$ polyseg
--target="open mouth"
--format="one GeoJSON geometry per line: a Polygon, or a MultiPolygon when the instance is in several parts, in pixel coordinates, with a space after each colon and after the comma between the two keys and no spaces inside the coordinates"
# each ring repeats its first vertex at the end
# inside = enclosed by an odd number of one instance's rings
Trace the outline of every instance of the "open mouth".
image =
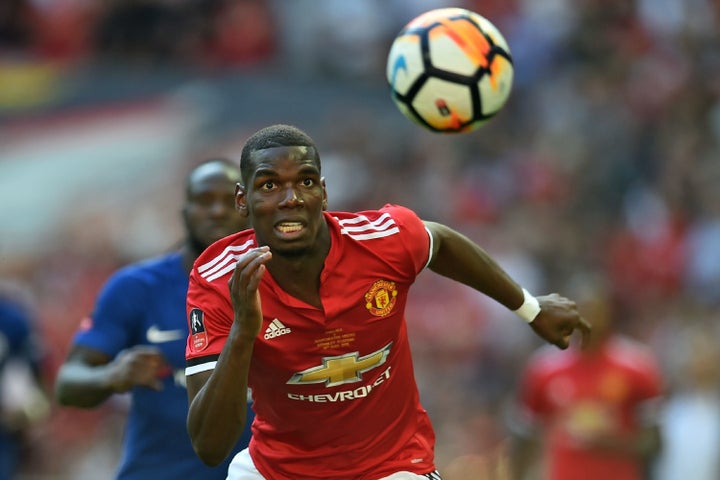
{"type": "Polygon", "coordinates": [[[278,238],[287,241],[294,241],[305,235],[306,230],[306,224],[301,221],[282,221],[275,224],[274,229],[278,238]]]}
{"type": "Polygon", "coordinates": [[[300,222],[282,222],[275,225],[275,229],[280,232],[284,234],[290,234],[298,232],[303,229],[303,224],[300,222]]]}

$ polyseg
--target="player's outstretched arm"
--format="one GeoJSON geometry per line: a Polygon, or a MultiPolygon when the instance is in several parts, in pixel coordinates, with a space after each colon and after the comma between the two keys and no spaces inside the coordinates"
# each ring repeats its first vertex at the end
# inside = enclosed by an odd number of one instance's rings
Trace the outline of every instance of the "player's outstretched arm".
{"type": "Polygon", "coordinates": [[[99,405],[114,393],[124,393],[137,386],[158,390],[162,388],[161,376],[167,368],[165,360],[158,349],[148,346],[137,346],[124,350],[114,359],[97,350],[77,345],[72,349],[58,373],[55,384],[55,395],[60,405],[90,408],[99,405]]]}
{"type": "Polygon", "coordinates": [[[255,340],[262,324],[262,314],[258,289],[261,278],[265,271],[265,264],[271,257],[268,247],[260,247],[249,252],[238,262],[229,283],[230,294],[234,312],[234,321],[228,337],[214,369],[210,372],[203,372],[187,376],[188,396],[190,405],[187,422],[188,431],[195,451],[199,458],[208,465],[218,465],[229,455],[245,428],[247,407],[248,374],[255,340]]]}
{"type": "Polygon", "coordinates": [[[446,226],[435,222],[424,221],[433,239],[432,259],[429,266],[432,271],[471,287],[487,295],[520,315],[529,322],[535,333],[548,342],[564,349],[568,347],[571,335],[576,330],[580,331],[585,345],[590,335],[590,326],[580,315],[574,302],[557,294],[552,294],[535,298],[531,296],[519,285],[478,245],[464,235],[446,226]]]}

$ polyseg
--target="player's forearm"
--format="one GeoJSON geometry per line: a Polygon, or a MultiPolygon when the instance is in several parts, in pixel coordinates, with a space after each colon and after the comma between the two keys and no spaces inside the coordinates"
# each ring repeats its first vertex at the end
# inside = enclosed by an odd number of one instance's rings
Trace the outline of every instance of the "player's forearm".
{"type": "Polygon", "coordinates": [[[75,363],[70,363],[62,366],[58,373],[55,385],[55,396],[60,405],[84,408],[92,408],[98,406],[114,393],[108,372],[109,365],[91,366],[75,363]]]}
{"type": "Polygon", "coordinates": [[[520,286],[480,247],[465,236],[445,226],[438,224],[433,224],[433,229],[440,244],[429,269],[439,274],[471,287],[487,295],[512,310],[517,309],[523,302],[523,294],[520,286]]]}
{"type": "Polygon", "coordinates": [[[232,341],[232,335],[226,344],[210,377],[191,402],[187,421],[188,430],[195,452],[202,461],[209,465],[217,465],[228,456],[242,433],[247,420],[247,379],[252,350],[252,343],[232,341]]]}

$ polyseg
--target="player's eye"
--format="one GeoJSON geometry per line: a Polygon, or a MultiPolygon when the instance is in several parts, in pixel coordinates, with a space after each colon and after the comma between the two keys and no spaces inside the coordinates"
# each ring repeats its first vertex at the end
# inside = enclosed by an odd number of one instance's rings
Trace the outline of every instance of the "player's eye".
{"type": "Polygon", "coordinates": [[[270,191],[275,187],[275,183],[272,181],[266,181],[261,184],[260,189],[263,191],[270,191]]]}
{"type": "Polygon", "coordinates": [[[305,187],[311,187],[315,185],[315,181],[311,178],[307,178],[302,181],[302,185],[305,187]]]}

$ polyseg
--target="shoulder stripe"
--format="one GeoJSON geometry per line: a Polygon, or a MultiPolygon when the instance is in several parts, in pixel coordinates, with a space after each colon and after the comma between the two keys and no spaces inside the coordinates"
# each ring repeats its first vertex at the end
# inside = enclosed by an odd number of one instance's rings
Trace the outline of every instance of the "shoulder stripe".
{"type": "Polygon", "coordinates": [[[359,214],[354,217],[340,220],[338,219],[339,224],[344,227],[355,224],[364,223],[371,225],[376,225],[384,221],[390,217],[389,213],[385,213],[372,222],[366,215],[359,214]]]}
{"type": "Polygon", "coordinates": [[[346,235],[357,240],[365,240],[384,237],[398,233],[400,232],[394,220],[387,212],[378,218],[372,221],[367,217],[363,215],[359,215],[350,219],[337,220],[341,228],[341,234],[346,235]]]}
{"type": "Polygon", "coordinates": [[[234,270],[238,262],[237,260],[243,256],[239,255],[233,258],[234,261],[221,270],[211,275],[206,276],[208,277],[202,276],[209,282],[210,282],[222,277],[228,273],[234,270]]]}
{"type": "Polygon", "coordinates": [[[343,231],[349,233],[362,232],[376,230],[374,231],[384,230],[395,225],[393,218],[384,219],[381,217],[373,223],[369,224],[360,225],[354,226],[343,226],[343,231]]]}
{"type": "Polygon", "coordinates": [[[399,229],[396,227],[385,231],[369,233],[365,234],[352,234],[345,232],[344,233],[350,237],[356,240],[366,240],[385,237],[399,233],[399,229]]]}
{"type": "Polygon", "coordinates": [[[253,244],[253,240],[251,239],[241,245],[231,245],[227,247],[217,256],[210,261],[198,267],[198,272],[202,273],[211,268],[221,261],[230,253],[238,252],[242,253],[248,250],[253,244]]]}
{"type": "Polygon", "coordinates": [[[209,281],[212,280],[218,276],[222,276],[222,272],[223,272],[227,269],[229,264],[230,269],[234,268],[234,266],[242,255],[242,254],[235,255],[231,253],[224,258],[211,269],[201,273],[201,277],[209,281]],[[219,271],[221,273],[218,275],[219,271]]]}
{"type": "Polygon", "coordinates": [[[197,270],[200,274],[202,278],[209,282],[221,277],[234,269],[237,262],[253,245],[253,241],[250,240],[239,246],[230,246],[225,248],[222,253],[203,265],[199,266],[197,270]]]}
{"type": "MultiPolygon", "coordinates": [[[[357,214],[357,215],[351,218],[342,219],[342,220],[338,219],[338,222],[343,226],[364,222],[368,223],[372,223],[367,216],[361,214],[357,214]]],[[[385,213],[379,217],[375,221],[382,221],[390,216],[389,213],[385,213]]]]}

